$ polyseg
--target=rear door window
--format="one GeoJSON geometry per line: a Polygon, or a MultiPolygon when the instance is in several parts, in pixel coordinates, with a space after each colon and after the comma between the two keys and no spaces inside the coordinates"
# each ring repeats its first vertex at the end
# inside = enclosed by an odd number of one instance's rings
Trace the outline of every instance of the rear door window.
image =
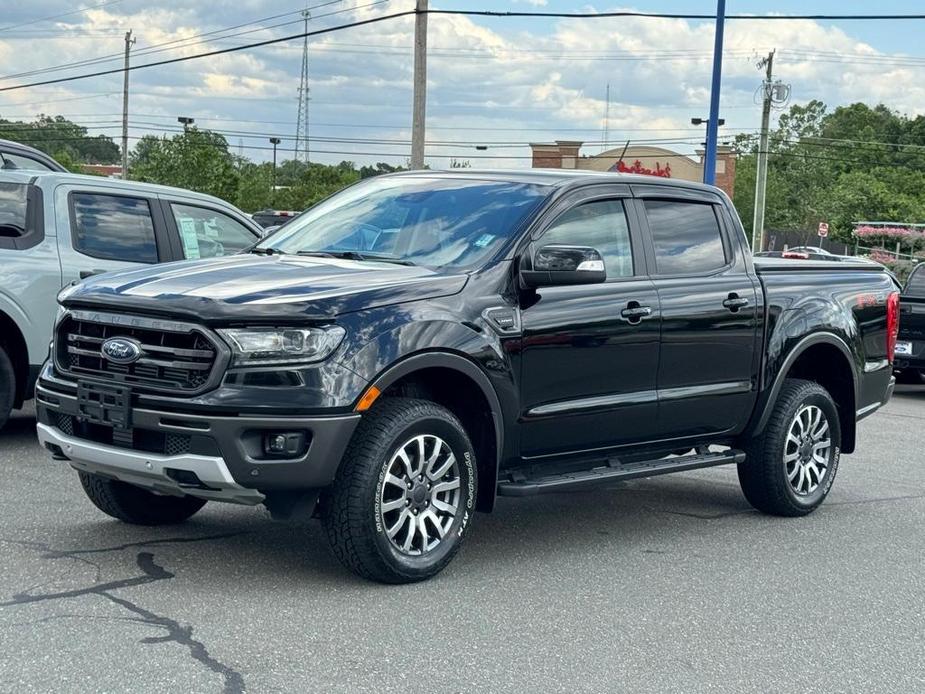
{"type": "Polygon", "coordinates": [[[74,228],[74,246],[77,251],[96,258],[141,263],[158,263],[158,254],[150,203],[147,199],[126,196],[75,192],[70,196],[74,228]]]}
{"type": "Polygon", "coordinates": [[[661,275],[708,273],[724,267],[727,263],[721,231],[713,204],[671,200],[646,199],[644,205],[655,252],[657,272],[661,275]]]}
{"type": "Polygon", "coordinates": [[[236,253],[254,244],[258,239],[258,235],[245,225],[226,214],[213,209],[176,203],[170,205],[179,235],[184,258],[193,259],[217,257],[236,253]]]}

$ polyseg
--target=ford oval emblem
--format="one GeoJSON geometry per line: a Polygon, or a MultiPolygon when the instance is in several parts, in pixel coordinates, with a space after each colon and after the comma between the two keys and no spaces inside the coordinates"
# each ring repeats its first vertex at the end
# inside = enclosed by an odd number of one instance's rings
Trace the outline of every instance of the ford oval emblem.
{"type": "Polygon", "coordinates": [[[101,352],[104,357],[112,362],[120,364],[126,364],[133,363],[141,357],[142,353],[140,345],[135,341],[128,338],[117,337],[108,339],[101,344],[101,352]]]}

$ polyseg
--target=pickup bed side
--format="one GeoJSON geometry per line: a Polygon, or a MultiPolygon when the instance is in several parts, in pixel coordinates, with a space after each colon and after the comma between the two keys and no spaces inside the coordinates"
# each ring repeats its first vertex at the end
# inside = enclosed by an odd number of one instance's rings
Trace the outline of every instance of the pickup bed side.
{"type": "Polygon", "coordinates": [[[756,267],[766,299],[765,345],[759,388],[760,396],[749,430],[752,435],[760,433],[766,423],[770,409],[785,378],[803,378],[818,382],[831,393],[838,407],[843,431],[843,453],[854,451],[856,419],[869,415],[887,400],[893,367],[887,354],[886,300],[895,287],[889,277],[875,266],[864,264],[805,263],[797,260],[775,262],[756,258],[756,267]]]}

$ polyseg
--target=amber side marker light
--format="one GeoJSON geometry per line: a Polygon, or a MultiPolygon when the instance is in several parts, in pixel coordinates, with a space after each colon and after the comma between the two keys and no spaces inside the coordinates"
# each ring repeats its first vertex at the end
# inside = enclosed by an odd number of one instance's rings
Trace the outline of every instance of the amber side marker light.
{"type": "Polygon", "coordinates": [[[360,399],[354,411],[363,412],[369,409],[377,399],[381,393],[380,389],[375,386],[370,386],[360,399]]]}

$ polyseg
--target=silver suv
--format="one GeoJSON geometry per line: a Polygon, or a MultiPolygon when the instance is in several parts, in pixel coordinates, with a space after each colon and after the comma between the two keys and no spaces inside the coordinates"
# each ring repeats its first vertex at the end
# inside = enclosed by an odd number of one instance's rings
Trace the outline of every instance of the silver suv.
{"type": "Polygon", "coordinates": [[[32,397],[36,375],[47,354],[57,308],[56,295],[63,286],[99,273],[176,260],[215,257],[237,252],[255,243],[261,236],[261,227],[232,205],[214,197],[176,188],[67,173],[11,170],[0,172],[0,383],[0,427],[4,425],[11,411],[32,397]]]}

